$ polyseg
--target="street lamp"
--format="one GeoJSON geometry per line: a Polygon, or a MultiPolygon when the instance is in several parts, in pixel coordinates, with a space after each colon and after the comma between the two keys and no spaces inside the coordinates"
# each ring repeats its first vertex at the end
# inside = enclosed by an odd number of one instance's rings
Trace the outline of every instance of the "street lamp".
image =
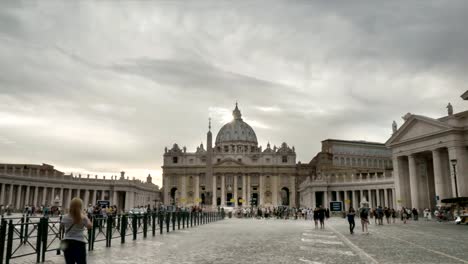
{"type": "Polygon", "coordinates": [[[457,159],[454,159],[450,160],[453,167],[454,181],[455,189],[455,193],[457,199],[458,197],[458,193],[457,180],[456,171],[457,159]]]}

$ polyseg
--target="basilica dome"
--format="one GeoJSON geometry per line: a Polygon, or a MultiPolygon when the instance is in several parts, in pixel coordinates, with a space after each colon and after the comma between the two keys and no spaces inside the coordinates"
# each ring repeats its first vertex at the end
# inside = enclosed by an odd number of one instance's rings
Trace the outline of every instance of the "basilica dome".
{"type": "Polygon", "coordinates": [[[218,145],[220,144],[239,143],[239,142],[253,144],[256,146],[258,145],[257,138],[255,133],[251,126],[242,120],[241,114],[236,102],[236,106],[233,112],[233,120],[222,127],[218,133],[216,139],[215,144],[218,145]]]}

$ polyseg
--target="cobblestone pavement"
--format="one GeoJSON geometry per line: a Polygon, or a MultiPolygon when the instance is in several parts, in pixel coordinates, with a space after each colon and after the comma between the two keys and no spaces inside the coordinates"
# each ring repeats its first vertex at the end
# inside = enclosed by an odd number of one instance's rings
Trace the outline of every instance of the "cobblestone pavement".
{"type": "MultiPolygon", "coordinates": [[[[97,244],[94,251],[89,253],[89,263],[95,264],[114,263],[262,263],[303,263],[308,264],[331,263],[468,263],[468,227],[446,223],[426,222],[422,221],[405,224],[400,223],[382,226],[370,225],[370,234],[362,234],[359,222],[354,235],[350,235],[347,223],[344,219],[334,218],[326,222],[326,230],[314,229],[312,222],[301,220],[281,220],[231,219],[186,230],[182,230],[156,237],[134,241],[121,245],[116,241],[110,249],[97,244]]],[[[63,263],[62,257],[50,255],[48,263],[63,263]]]]}

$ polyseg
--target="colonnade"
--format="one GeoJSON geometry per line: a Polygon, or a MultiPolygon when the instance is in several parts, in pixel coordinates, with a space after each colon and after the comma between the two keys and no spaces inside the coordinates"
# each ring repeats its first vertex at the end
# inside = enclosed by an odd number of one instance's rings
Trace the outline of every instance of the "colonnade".
{"type": "Polygon", "coordinates": [[[468,196],[468,149],[464,146],[441,147],[428,151],[416,152],[405,155],[395,155],[393,159],[396,190],[396,194],[402,206],[414,208],[421,210],[428,208],[432,209],[437,205],[441,205],[442,199],[457,197],[464,197],[468,196]]]}
{"type": "Polygon", "coordinates": [[[141,205],[145,205],[149,203],[147,197],[128,191],[124,191],[96,189],[65,188],[40,186],[32,185],[28,185],[0,183],[0,205],[7,206],[16,210],[21,210],[26,206],[59,206],[67,209],[72,198],[77,197],[81,198],[85,206],[89,204],[95,204],[99,200],[107,200],[113,205],[117,205],[121,204],[121,207],[132,207],[136,204],[141,205]],[[125,205],[120,202],[120,200],[125,200],[125,205]]]}
{"type": "MultiPolygon", "coordinates": [[[[395,208],[397,203],[394,188],[378,187],[372,187],[365,189],[328,189],[320,191],[311,191],[311,207],[322,206],[325,208],[330,208],[330,202],[337,201],[341,202],[345,207],[341,209],[348,211],[351,206],[354,208],[360,208],[361,204],[364,200],[368,202],[370,207],[374,208],[380,206],[384,207],[395,208]]],[[[309,207],[306,203],[303,206],[309,207]]]]}
{"type": "MultiPolygon", "coordinates": [[[[211,201],[205,201],[205,205],[211,203],[212,206],[217,206],[220,198],[219,206],[225,207],[229,205],[234,207],[245,206],[251,206],[252,198],[257,196],[257,206],[277,206],[282,204],[281,197],[281,192],[287,190],[289,198],[289,206],[296,206],[296,194],[295,177],[290,175],[286,176],[274,175],[248,174],[225,173],[223,174],[217,174],[211,177],[205,184],[209,183],[209,189],[201,190],[206,194],[211,193],[211,201]],[[232,202],[228,200],[228,194],[234,200],[232,202]]],[[[183,175],[166,175],[163,177],[178,177],[178,180],[169,180],[165,181],[178,184],[171,187],[165,190],[165,203],[170,204],[173,199],[173,190],[177,189],[175,198],[175,202],[180,206],[191,205],[199,205],[201,201],[200,196],[200,189],[205,187],[200,185],[200,175],[191,176],[183,175]],[[189,185],[188,181],[190,177],[193,185],[189,185]]]]}

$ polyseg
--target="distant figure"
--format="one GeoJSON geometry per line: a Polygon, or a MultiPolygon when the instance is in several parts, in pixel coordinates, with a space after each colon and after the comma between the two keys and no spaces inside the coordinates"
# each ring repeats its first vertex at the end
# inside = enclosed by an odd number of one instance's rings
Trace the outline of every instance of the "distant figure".
{"type": "Polygon", "coordinates": [[[362,228],[362,232],[368,234],[369,234],[368,230],[369,218],[369,209],[364,207],[360,209],[360,216],[362,228]]]}
{"type": "Polygon", "coordinates": [[[397,129],[397,125],[396,121],[393,121],[392,126],[393,133],[396,133],[397,129]]]}
{"type": "Polygon", "coordinates": [[[64,216],[61,221],[61,227],[65,230],[64,234],[64,238],[61,244],[61,248],[64,252],[65,264],[87,264],[86,255],[86,239],[84,233],[85,228],[90,229],[92,228],[92,224],[86,215],[83,214],[83,204],[82,200],[78,198],[73,198],[70,204],[69,214],[64,216]]]}
{"type": "Polygon", "coordinates": [[[353,207],[350,207],[350,208],[347,215],[347,219],[349,224],[350,230],[350,234],[354,234],[355,222],[355,211],[353,207]]]}
{"type": "Polygon", "coordinates": [[[453,115],[453,105],[452,107],[451,103],[448,103],[447,107],[446,107],[448,111],[448,115],[453,115]]]}

